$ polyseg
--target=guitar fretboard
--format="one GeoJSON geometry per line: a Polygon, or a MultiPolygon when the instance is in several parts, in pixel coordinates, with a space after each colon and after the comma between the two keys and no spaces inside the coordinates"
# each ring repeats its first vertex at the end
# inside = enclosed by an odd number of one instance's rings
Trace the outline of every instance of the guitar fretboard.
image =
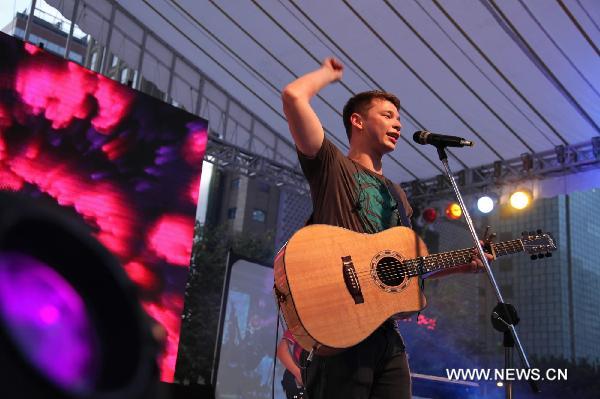
{"type": "MultiPolygon", "coordinates": [[[[415,276],[422,275],[441,270],[454,267],[468,263],[470,263],[473,255],[474,248],[465,249],[435,254],[408,260],[402,262],[402,266],[405,268],[407,276],[415,276]]],[[[492,245],[497,257],[508,255],[524,251],[524,246],[521,240],[518,239],[494,244],[492,245]]]]}

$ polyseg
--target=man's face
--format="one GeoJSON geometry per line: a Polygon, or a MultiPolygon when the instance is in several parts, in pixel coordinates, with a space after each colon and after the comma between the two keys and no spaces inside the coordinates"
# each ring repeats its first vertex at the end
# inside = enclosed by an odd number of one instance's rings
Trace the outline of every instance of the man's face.
{"type": "Polygon", "coordinates": [[[402,125],[400,123],[398,110],[393,103],[383,99],[373,99],[370,106],[364,118],[364,124],[365,130],[373,145],[373,148],[382,154],[393,151],[399,138],[402,125]]]}

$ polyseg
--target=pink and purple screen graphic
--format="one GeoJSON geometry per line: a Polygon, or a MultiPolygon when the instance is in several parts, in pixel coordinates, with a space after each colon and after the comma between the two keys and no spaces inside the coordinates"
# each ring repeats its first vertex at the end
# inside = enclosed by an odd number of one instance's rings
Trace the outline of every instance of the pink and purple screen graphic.
{"type": "Polygon", "coordinates": [[[0,34],[0,174],[0,190],[20,191],[32,196],[51,200],[75,213],[91,227],[95,235],[121,262],[126,272],[139,288],[143,307],[166,335],[164,348],[159,360],[162,381],[172,381],[179,337],[184,288],[188,275],[202,163],[207,141],[207,121],[133,90],[73,63],[47,53],[37,47],[0,34]]]}

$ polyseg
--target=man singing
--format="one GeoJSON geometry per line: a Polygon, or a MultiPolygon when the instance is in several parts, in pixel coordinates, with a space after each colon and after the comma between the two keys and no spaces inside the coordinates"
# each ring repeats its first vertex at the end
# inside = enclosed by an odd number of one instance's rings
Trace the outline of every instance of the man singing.
{"type": "MultiPolygon", "coordinates": [[[[383,176],[382,156],[394,150],[402,127],[399,114],[400,102],[393,94],[381,91],[362,92],[349,99],[343,110],[343,122],[350,146],[348,154],[344,155],[325,137],[323,128],[309,101],[324,87],[341,79],[343,74],[343,65],[335,58],[327,58],[318,69],[298,78],[285,87],[282,94],[284,111],[297,149],[302,170],[310,185],[313,209],[310,223],[335,225],[363,233],[376,233],[395,226],[409,226],[412,211],[403,189],[383,176]]],[[[307,369],[304,383],[310,399],[353,398],[357,399],[376,398],[402,399],[411,397],[410,373],[404,344],[391,318],[360,343],[335,356],[314,356],[307,369]]],[[[465,272],[476,272],[482,268],[482,262],[477,259],[468,264],[440,273],[465,272]]],[[[353,328],[350,324],[339,328],[353,328]]]]}

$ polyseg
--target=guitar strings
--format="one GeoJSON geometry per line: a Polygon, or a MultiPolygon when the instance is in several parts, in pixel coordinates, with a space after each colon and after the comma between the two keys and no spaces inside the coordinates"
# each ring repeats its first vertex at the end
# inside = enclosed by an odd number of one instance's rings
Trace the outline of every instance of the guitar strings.
{"type": "MultiPolygon", "coordinates": [[[[426,273],[441,269],[445,266],[459,265],[462,262],[467,263],[471,258],[471,253],[472,249],[468,249],[451,252],[446,254],[435,254],[422,260],[420,259],[412,259],[401,262],[397,260],[380,263],[378,269],[378,275],[384,277],[392,278],[402,276],[400,277],[414,276],[419,275],[419,263],[422,263],[426,273]]],[[[520,250],[520,247],[513,242],[509,242],[505,245],[495,244],[496,253],[501,256],[516,251],[520,250]]],[[[356,274],[362,275],[371,274],[371,271],[365,271],[356,274]]]]}
{"type": "MultiPolygon", "coordinates": [[[[402,278],[419,275],[419,264],[423,264],[423,269],[428,273],[444,268],[446,266],[460,265],[460,263],[467,263],[472,257],[472,249],[453,251],[448,253],[431,255],[423,259],[412,259],[401,262],[397,260],[385,262],[378,264],[377,276],[381,279],[389,279],[402,278]]],[[[520,240],[515,240],[504,243],[494,244],[497,255],[501,256],[521,250],[520,240]]],[[[372,270],[357,273],[357,276],[372,275],[372,270]]]]}
{"type": "MultiPolygon", "coordinates": [[[[419,264],[422,264],[426,274],[446,267],[459,266],[462,262],[466,263],[472,259],[472,248],[441,254],[436,254],[430,255],[422,259],[418,258],[406,260],[401,262],[397,260],[379,263],[377,267],[377,275],[381,278],[402,278],[419,275],[419,264]]],[[[504,243],[493,244],[497,255],[501,256],[521,250],[520,240],[515,240],[504,243]]],[[[372,275],[372,270],[355,273],[358,275],[372,275]]]]}

